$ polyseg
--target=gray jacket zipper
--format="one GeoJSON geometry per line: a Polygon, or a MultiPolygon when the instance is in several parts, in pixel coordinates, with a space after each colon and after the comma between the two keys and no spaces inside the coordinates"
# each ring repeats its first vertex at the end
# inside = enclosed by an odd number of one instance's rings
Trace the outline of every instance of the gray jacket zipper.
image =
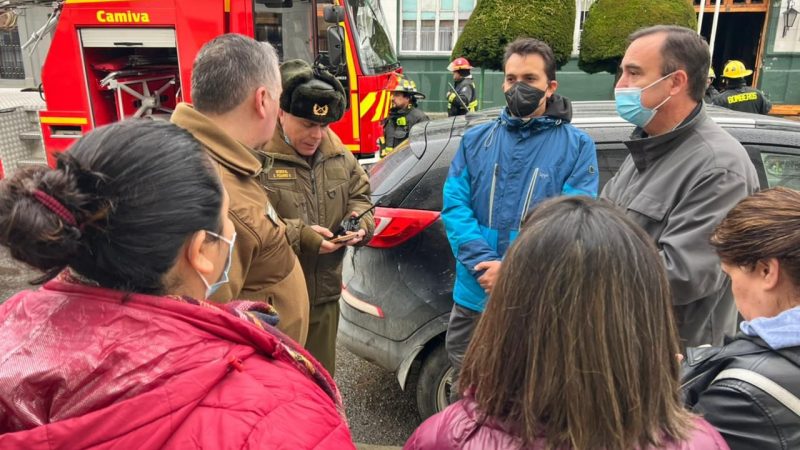
{"type": "Polygon", "coordinates": [[[493,218],[493,205],[495,193],[497,175],[499,164],[495,163],[494,167],[492,180],[490,192],[489,207],[489,215],[488,224],[489,228],[492,228],[493,218]]]}
{"type": "Polygon", "coordinates": [[[522,224],[526,215],[532,199],[532,195],[534,191],[538,176],[539,168],[537,167],[534,171],[531,182],[530,182],[528,191],[527,193],[526,200],[524,203],[520,218],[519,227],[520,229],[522,226],[522,224]]]}

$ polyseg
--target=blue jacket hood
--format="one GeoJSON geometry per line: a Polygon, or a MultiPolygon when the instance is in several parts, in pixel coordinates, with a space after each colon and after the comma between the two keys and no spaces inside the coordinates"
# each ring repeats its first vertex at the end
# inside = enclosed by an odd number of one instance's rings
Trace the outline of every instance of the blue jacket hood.
{"type": "Polygon", "coordinates": [[[785,348],[800,346],[800,306],[799,306],[783,312],[774,317],[767,318],[765,317],[757,318],[750,321],[745,321],[740,324],[740,328],[743,333],[752,337],[759,337],[763,340],[774,350],[779,350],[785,348]]]}

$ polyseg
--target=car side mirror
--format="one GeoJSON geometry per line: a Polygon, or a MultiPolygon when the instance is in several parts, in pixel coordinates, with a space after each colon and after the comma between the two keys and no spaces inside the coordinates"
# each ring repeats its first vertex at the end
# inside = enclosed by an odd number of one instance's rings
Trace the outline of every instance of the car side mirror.
{"type": "Polygon", "coordinates": [[[326,5],[323,9],[323,18],[326,23],[337,24],[344,21],[345,17],[345,12],[343,7],[338,5],[326,5]]]}
{"type": "Polygon", "coordinates": [[[334,68],[334,72],[338,72],[337,68],[341,65],[344,58],[344,33],[342,27],[338,25],[333,25],[327,28],[328,56],[330,65],[334,68]]]}

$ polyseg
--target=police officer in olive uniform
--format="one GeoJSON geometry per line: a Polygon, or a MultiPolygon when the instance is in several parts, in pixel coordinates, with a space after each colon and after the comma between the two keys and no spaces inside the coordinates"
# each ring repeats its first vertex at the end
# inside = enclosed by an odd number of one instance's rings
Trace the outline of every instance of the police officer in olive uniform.
{"type": "Polygon", "coordinates": [[[725,66],[723,72],[723,82],[726,87],[724,91],[713,99],[713,104],[738,111],[760,114],[767,114],[770,110],[772,106],[770,102],[761,91],[749,86],[745,82],[745,78],[753,73],[752,70],[747,69],[741,61],[731,60],[725,66]]]}
{"type": "Polygon", "coordinates": [[[476,89],[471,74],[472,67],[466,58],[460,57],[454,60],[448,65],[447,70],[453,73],[453,78],[456,86],[448,85],[448,92],[447,96],[448,106],[448,116],[464,115],[468,112],[475,112],[477,108],[476,89]]]}
{"type": "Polygon", "coordinates": [[[374,228],[368,175],[352,154],[329,128],[329,124],[341,119],[347,107],[346,93],[338,80],[328,72],[312,67],[302,60],[290,60],[280,66],[283,90],[280,99],[276,131],[264,149],[272,164],[265,176],[270,201],[286,225],[286,236],[299,258],[305,277],[310,305],[309,324],[306,348],[333,376],[335,365],[335,353],[342,279],[342,264],[346,246],[363,245],[370,239],[374,228]],[[358,219],[354,230],[339,240],[335,236],[344,219],[358,219]]]}
{"type": "Polygon", "coordinates": [[[391,90],[392,96],[392,107],[387,118],[383,122],[384,136],[381,142],[381,156],[385,156],[392,152],[397,146],[408,138],[411,128],[418,123],[428,121],[428,116],[417,106],[417,99],[424,99],[425,95],[417,91],[415,83],[408,79],[400,77],[396,87],[391,90]]]}

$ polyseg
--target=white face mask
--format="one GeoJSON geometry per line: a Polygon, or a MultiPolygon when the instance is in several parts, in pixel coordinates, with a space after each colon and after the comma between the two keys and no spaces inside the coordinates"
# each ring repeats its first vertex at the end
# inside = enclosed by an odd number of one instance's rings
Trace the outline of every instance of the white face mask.
{"type": "Polygon", "coordinates": [[[234,245],[236,238],[236,233],[235,230],[230,240],[219,234],[209,231],[205,232],[216,237],[229,245],[229,251],[225,267],[218,281],[210,285],[207,280],[200,273],[196,271],[200,277],[207,289],[205,295],[206,299],[213,295],[221,286],[229,282],[229,272],[232,261],[232,257],[234,245]]]}

